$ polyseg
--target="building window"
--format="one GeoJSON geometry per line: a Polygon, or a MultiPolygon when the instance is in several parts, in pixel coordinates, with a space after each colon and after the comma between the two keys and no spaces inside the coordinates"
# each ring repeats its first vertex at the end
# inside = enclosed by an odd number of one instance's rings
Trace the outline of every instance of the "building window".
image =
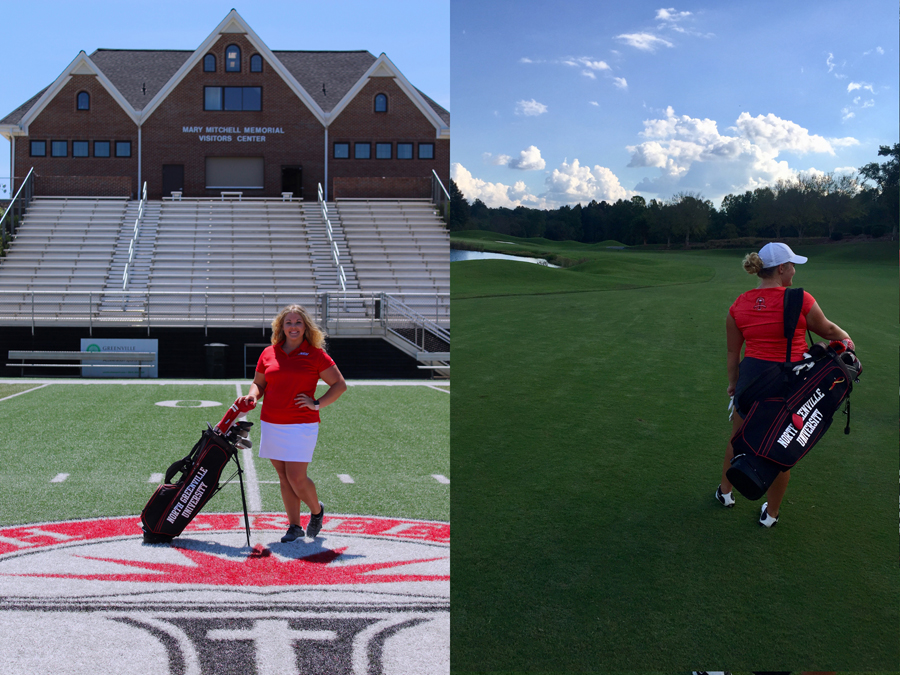
{"type": "Polygon", "coordinates": [[[334,143],[334,159],[343,158],[349,158],[349,153],[350,143],[334,143]]]}
{"type": "Polygon", "coordinates": [[[434,159],[434,143],[419,143],[419,159],[434,159]]]}
{"type": "Polygon", "coordinates": [[[354,159],[371,159],[371,144],[367,142],[363,143],[354,143],[354,159]]]}
{"type": "Polygon", "coordinates": [[[89,141],[72,141],[72,153],[73,157],[89,157],[89,141]]]}
{"type": "Polygon", "coordinates": [[[30,140],[30,156],[35,157],[46,157],[46,141],[40,140],[30,140]]]}
{"type": "Polygon", "coordinates": [[[216,72],[216,59],[215,55],[211,54],[207,54],[204,58],[203,64],[203,68],[204,72],[216,72]]]}
{"type": "Polygon", "coordinates": [[[77,94],[77,110],[90,110],[90,95],[86,92],[82,91],[77,94]]]}
{"type": "Polygon", "coordinates": [[[258,54],[253,54],[250,59],[250,72],[262,72],[263,68],[263,62],[262,57],[258,54]]]}
{"type": "Polygon", "coordinates": [[[131,157],[131,141],[117,141],[115,144],[115,149],[116,157],[131,157]]]}
{"type": "Polygon", "coordinates": [[[240,48],[236,45],[230,45],[226,50],[225,57],[226,65],[225,72],[240,72],[241,68],[241,55],[240,48]]]}
{"type": "Polygon", "coordinates": [[[111,145],[109,141],[94,141],[94,157],[110,157],[110,145],[111,145]]]}
{"type": "Polygon", "coordinates": [[[387,99],[386,95],[382,94],[378,94],[375,98],[374,105],[375,103],[374,112],[379,113],[387,112],[387,99]]]}
{"type": "Polygon", "coordinates": [[[247,111],[261,111],[261,87],[204,87],[204,110],[247,111]]]}
{"type": "Polygon", "coordinates": [[[392,159],[392,143],[376,143],[376,159],[392,159]]]}
{"type": "Polygon", "coordinates": [[[56,157],[68,157],[68,141],[51,141],[51,156],[56,157]]]}
{"type": "Polygon", "coordinates": [[[397,143],[397,159],[413,159],[413,143],[397,143]]]}

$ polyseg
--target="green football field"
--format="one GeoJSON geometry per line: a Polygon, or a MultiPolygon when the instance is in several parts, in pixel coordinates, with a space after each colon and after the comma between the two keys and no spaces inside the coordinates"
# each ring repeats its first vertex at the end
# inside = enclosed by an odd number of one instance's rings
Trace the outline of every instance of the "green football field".
{"type": "MultiPolygon", "coordinates": [[[[852,335],[865,370],[852,395],[851,434],[843,435],[844,415],[837,414],[831,431],[793,471],[777,527],[768,530],[756,524],[761,504],[738,497],[735,509],[723,509],[714,498],[730,428],[727,412],[724,316],[736,296],[757,284],[740,266],[745,251],[662,252],[613,251],[556,242],[556,253],[584,263],[562,271],[507,261],[452,262],[455,385],[451,413],[454,532],[452,603],[452,671],[680,671],[688,669],[891,671],[898,667],[897,480],[898,287],[896,243],[793,247],[811,261],[799,267],[793,283],[813,293],[826,315],[852,335]]],[[[522,250],[540,251],[543,242],[522,242],[522,250]]]]}
{"type": "MultiPolygon", "coordinates": [[[[76,380],[55,380],[43,387],[43,381],[5,380],[0,389],[0,526],[105,516],[139,514],[169,465],[187,454],[208,424],[215,425],[238,395],[237,383],[92,383],[76,380]],[[166,401],[175,402],[172,407],[156,405],[166,401]],[[202,402],[217,404],[200,408],[202,402]]],[[[322,411],[319,439],[309,473],[328,512],[449,521],[449,385],[413,383],[382,383],[355,381],[337,403],[322,411]]],[[[245,465],[248,501],[257,500],[255,511],[280,513],[283,509],[276,473],[268,460],[258,459],[258,429],[256,425],[249,434],[254,444],[252,465],[245,465]]],[[[204,512],[240,512],[240,490],[235,479],[208,503],[204,512]]],[[[248,420],[259,423],[259,408],[249,413],[248,420]]],[[[249,382],[243,382],[242,394],[248,391],[249,382]]],[[[234,472],[226,468],[223,479],[234,472]]]]}

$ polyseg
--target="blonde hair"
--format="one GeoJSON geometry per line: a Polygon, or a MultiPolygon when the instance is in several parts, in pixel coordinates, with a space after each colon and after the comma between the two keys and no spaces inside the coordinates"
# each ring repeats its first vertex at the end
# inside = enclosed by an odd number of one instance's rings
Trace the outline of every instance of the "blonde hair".
{"type": "Polygon", "coordinates": [[[297,304],[292,304],[283,308],[275,318],[271,321],[272,332],[271,341],[272,345],[276,345],[285,340],[283,326],[286,315],[290,313],[295,313],[301,316],[305,326],[304,338],[313,346],[318,349],[324,349],[326,334],[316,323],[314,319],[310,316],[306,309],[297,304]]]}
{"type": "Polygon", "coordinates": [[[766,277],[773,276],[777,270],[777,267],[764,268],[763,262],[757,253],[753,252],[745,256],[742,263],[745,271],[749,274],[756,274],[761,277],[766,277]]]}

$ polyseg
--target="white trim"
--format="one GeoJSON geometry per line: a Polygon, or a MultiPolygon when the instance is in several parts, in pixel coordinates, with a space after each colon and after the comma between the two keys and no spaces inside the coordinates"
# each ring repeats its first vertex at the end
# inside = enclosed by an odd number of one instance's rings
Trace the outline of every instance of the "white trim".
{"type": "Polygon", "coordinates": [[[372,77],[387,77],[389,72],[393,77],[394,81],[425,117],[436,127],[436,138],[449,138],[449,128],[436,112],[410,83],[386,55],[382,53],[359,80],[354,85],[328,115],[329,125],[333,122],[359,93],[372,77]]]}
{"type": "Polygon", "coordinates": [[[28,126],[50,103],[70,80],[73,73],[85,74],[89,72],[95,75],[98,81],[121,107],[126,114],[135,124],[139,124],[139,118],[134,109],[122,95],[109,79],[91,60],[82,50],[54,82],[25,114],[18,125],[25,135],[28,135],[28,126]]]}
{"type": "Polygon", "coordinates": [[[326,116],[320,107],[237,12],[233,8],[223,20],[156,94],[140,113],[141,122],[146,121],[160,105],[172,92],[218,40],[220,35],[225,34],[243,33],[246,38],[274,71],[279,74],[296,96],[306,105],[321,124],[326,125],[326,116]]]}

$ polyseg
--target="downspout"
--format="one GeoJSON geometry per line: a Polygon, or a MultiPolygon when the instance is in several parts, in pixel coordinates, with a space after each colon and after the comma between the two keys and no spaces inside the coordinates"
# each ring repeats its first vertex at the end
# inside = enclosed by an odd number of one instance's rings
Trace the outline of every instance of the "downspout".
{"type": "Polygon", "coordinates": [[[328,160],[329,154],[328,150],[329,146],[328,141],[328,127],[326,124],[325,129],[325,148],[324,165],[325,169],[324,174],[324,199],[326,203],[328,200],[328,160]]]}
{"type": "Polygon", "coordinates": [[[10,156],[10,195],[15,195],[15,168],[16,136],[12,133],[10,136],[11,147],[10,156]]]}

